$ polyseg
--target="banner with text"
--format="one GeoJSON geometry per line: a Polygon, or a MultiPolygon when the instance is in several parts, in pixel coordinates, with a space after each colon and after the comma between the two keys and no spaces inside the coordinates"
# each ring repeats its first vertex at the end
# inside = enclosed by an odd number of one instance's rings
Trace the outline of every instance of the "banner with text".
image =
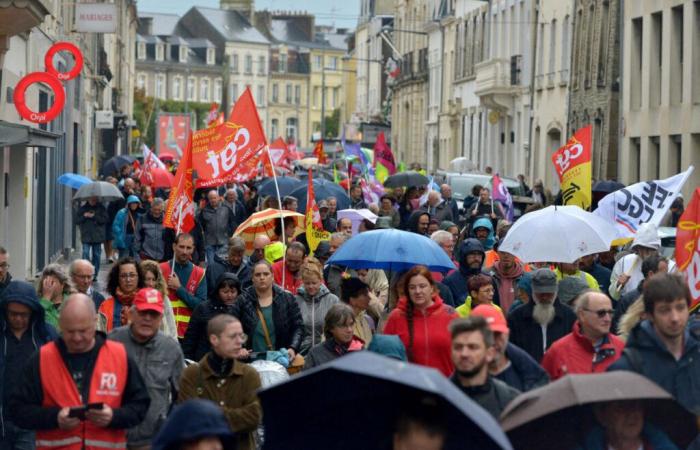
{"type": "Polygon", "coordinates": [[[171,228],[175,230],[176,235],[182,232],[188,232],[194,228],[195,215],[193,197],[194,193],[192,163],[192,136],[190,136],[175,176],[175,181],[168,200],[163,225],[168,228],[171,228]]]}
{"type": "Polygon", "coordinates": [[[675,260],[679,271],[685,274],[693,300],[692,309],[697,309],[700,304],[700,188],[696,188],[690,201],[680,218],[677,226],[676,237],[675,260]]]}
{"type": "Polygon", "coordinates": [[[585,210],[590,207],[592,198],[591,187],[592,172],[591,163],[591,132],[592,128],[590,125],[576,131],[566,144],[555,152],[552,156],[552,160],[560,180],[563,200],[563,205],[576,205],[585,210]]]}
{"type": "Polygon", "coordinates": [[[308,168],[308,181],[307,198],[305,220],[306,235],[308,244],[311,252],[315,252],[316,249],[321,241],[330,239],[330,232],[324,230],[318,206],[315,200],[312,169],[308,168]]]}

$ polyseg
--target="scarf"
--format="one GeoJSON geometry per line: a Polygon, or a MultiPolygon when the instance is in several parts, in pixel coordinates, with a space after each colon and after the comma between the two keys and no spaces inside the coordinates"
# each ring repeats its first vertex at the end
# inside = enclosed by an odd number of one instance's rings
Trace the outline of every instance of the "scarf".
{"type": "Polygon", "coordinates": [[[120,325],[124,325],[128,324],[128,311],[132,304],[137,291],[132,292],[131,294],[127,294],[122,291],[119,287],[117,287],[115,299],[121,306],[120,313],[120,325]]]}
{"type": "Polygon", "coordinates": [[[497,282],[500,305],[503,311],[506,315],[516,299],[515,282],[524,272],[522,265],[516,263],[508,270],[501,266],[501,261],[494,262],[494,268],[498,277],[498,284],[497,282]]]}
{"type": "Polygon", "coordinates": [[[232,368],[233,364],[233,359],[225,359],[221,357],[212,351],[210,352],[207,360],[210,366],[210,367],[217,377],[223,378],[229,374],[232,368]]]}

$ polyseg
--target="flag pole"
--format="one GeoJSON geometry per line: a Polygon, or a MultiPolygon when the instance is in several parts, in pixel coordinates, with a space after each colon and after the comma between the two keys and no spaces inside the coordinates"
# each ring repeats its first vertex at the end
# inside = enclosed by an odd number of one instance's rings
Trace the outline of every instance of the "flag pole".
{"type": "Polygon", "coordinates": [[[274,184],[275,186],[276,195],[278,202],[280,226],[281,231],[282,235],[282,242],[284,246],[285,250],[283,254],[283,266],[284,270],[282,272],[282,288],[285,289],[286,267],[286,241],[285,230],[284,217],[282,211],[282,205],[280,193],[276,173],[276,168],[275,166],[269,150],[269,145],[266,145],[266,149],[272,170],[274,184]]]}
{"type": "MultiPolygon", "coordinates": [[[[177,237],[180,233],[182,222],[182,216],[183,204],[181,201],[179,207],[178,222],[175,231],[175,237],[177,241],[177,237]]],[[[171,273],[174,273],[175,258],[174,254],[173,257],[171,268],[171,273]]]]}

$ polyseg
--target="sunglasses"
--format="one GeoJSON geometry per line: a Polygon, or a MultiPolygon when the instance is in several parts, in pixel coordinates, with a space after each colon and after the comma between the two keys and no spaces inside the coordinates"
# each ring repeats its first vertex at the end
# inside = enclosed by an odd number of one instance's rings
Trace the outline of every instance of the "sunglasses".
{"type": "Polygon", "coordinates": [[[605,310],[607,309],[596,310],[592,310],[585,308],[583,308],[585,311],[594,313],[596,314],[598,318],[603,318],[607,315],[613,316],[614,315],[614,311],[613,309],[605,310]]]}

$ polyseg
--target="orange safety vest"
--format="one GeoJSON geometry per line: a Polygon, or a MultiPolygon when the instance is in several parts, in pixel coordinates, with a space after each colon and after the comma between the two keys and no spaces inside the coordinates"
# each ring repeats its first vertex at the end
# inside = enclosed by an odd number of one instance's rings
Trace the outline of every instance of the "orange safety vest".
{"type": "MultiPolygon", "coordinates": [[[[114,304],[118,301],[115,297],[110,297],[101,304],[98,310],[100,314],[105,316],[106,320],[105,327],[105,332],[110,332],[114,327],[114,304]]],[[[122,305],[122,308],[129,308],[123,305],[122,305]]],[[[121,324],[116,325],[120,326],[121,324]]]]}
{"type": "MultiPolygon", "coordinates": [[[[178,298],[175,290],[168,289],[169,300],[170,299],[177,328],[177,334],[179,339],[183,339],[191,318],[192,310],[184,301],[178,298]]],[[[205,269],[193,264],[193,269],[189,278],[185,284],[185,290],[190,294],[194,295],[200,283],[203,282],[205,275],[205,269]]],[[[166,280],[170,277],[171,271],[171,263],[166,261],[160,264],[161,271],[166,280]]]]}
{"type": "MultiPolygon", "coordinates": [[[[43,394],[42,407],[75,407],[88,403],[104,403],[114,409],[120,408],[127,379],[127,353],[123,344],[113,341],[105,341],[97,356],[89,386],[89,398],[84,402],[55,342],[51,342],[40,347],[40,376],[43,394]]],[[[54,429],[50,430],[37,430],[36,435],[36,450],[110,450],[126,448],[126,430],[121,430],[99,427],[86,420],[79,426],[71,430],[54,429]]]]}

